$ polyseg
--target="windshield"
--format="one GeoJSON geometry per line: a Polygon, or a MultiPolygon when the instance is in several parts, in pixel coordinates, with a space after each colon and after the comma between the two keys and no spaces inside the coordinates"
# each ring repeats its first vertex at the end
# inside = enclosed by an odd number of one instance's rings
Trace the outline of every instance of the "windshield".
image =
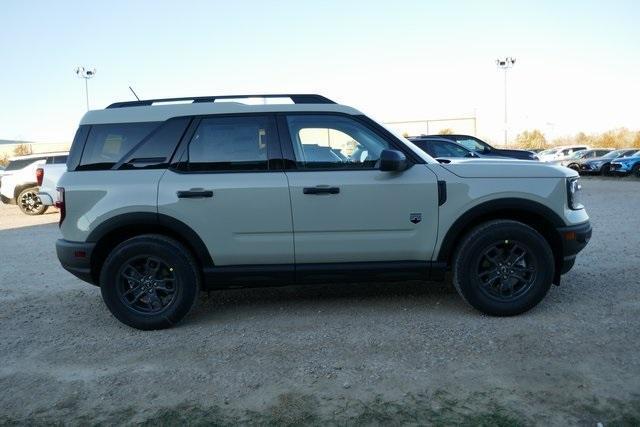
{"type": "Polygon", "coordinates": [[[553,154],[559,150],[556,149],[548,149],[540,152],[539,155],[546,155],[553,154]]]}
{"type": "Polygon", "coordinates": [[[625,150],[615,150],[617,151],[612,151],[608,153],[601,157],[604,158],[609,159],[616,158],[623,154],[625,150]]]}
{"type": "Polygon", "coordinates": [[[588,153],[588,151],[586,150],[580,150],[582,151],[578,151],[569,156],[569,159],[577,159],[582,157],[588,153]]]}
{"type": "Polygon", "coordinates": [[[31,158],[27,159],[23,159],[10,161],[7,166],[5,170],[8,171],[13,171],[17,170],[22,169],[34,162],[38,161],[39,160],[43,160],[40,158],[31,158]]]}

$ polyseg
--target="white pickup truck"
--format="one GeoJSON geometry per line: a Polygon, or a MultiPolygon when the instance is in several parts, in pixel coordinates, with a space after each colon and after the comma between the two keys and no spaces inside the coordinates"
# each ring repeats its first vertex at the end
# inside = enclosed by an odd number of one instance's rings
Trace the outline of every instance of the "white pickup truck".
{"type": "Polygon", "coordinates": [[[55,204],[57,189],[57,185],[60,178],[67,170],[66,163],[67,155],[63,155],[47,159],[47,162],[36,170],[36,177],[39,188],[37,195],[41,202],[45,206],[50,206],[55,204]]]}
{"type": "MultiPolygon", "coordinates": [[[[0,183],[0,198],[3,203],[8,204],[16,204],[20,208],[22,212],[28,215],[42,215],[53,202],[47,204],[43,203],[38,194],[40,184],[38,176],[44,165],[49,163],[52,167],[58,165],[64,169],[56,175],[59,177],[66,169],[66,161],[68,154],[67,152],[58,152],[54,153],[49,153],[35,154],[11,158],[2,176],[0,183]]],[[[53,189],[55,193],[55,182],[53,189]]]]}

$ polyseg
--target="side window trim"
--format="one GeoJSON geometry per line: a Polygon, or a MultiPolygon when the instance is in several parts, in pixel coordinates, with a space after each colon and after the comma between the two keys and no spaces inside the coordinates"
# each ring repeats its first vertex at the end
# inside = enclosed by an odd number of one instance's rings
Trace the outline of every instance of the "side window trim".
{"type": "Polygon", "coordinates": [[[289,131],[289,126],[287,122],[287,116],[291,116],[310,115],[314,116],[323,115],[344,117],[354,120],[388,143],[389,148],[403,152],[407,158],[410,167],[417,163],[423,163],[425,162],[409,149],[405,147],[392,135],[387,131],[365,116],[358,116],[337,112],[320,112],[312,111],[310,112],[298,112],[276,113],[277,124],[283,161],[284,170],[294,172],[326,172],[335,171],[352,172],[379,170],[375,168],[300,168],[298,167],[293,146],[294,141],[289,131]]]}

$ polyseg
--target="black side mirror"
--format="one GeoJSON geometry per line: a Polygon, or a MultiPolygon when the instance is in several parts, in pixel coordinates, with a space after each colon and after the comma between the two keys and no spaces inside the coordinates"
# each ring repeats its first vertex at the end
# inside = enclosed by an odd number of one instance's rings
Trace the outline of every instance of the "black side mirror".
{"type": "Polygon", "coordinates": [[[408,168],[408,163],[405,155],[401,152],[396,150],[392,150],[386,149],[381,152],[380,157],[380,170],[390,172],[398,172],[403,171],[408,168]]]}
{"type": "Polygon", "coordinates": [[[491,148],[487,146],[485,146],[483,150],[484,153],[489,153],[491,152],[491,148]]]}

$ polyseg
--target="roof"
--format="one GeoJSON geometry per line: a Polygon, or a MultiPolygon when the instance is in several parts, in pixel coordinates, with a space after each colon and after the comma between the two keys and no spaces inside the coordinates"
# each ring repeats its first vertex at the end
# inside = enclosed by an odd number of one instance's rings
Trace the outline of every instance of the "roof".
{"type": "Polygon", "coordinates": [[[179,98],[148,100],[116,103],[103,110],[93,110],[86,113],[81,120],[80,125],[135,122],[147,122],[164,121],[173,117],[197,115],[222,114],[257,113],[292,112],[332,112],[353,115],[361,115],[362,113],[353,108],[335,103],[319,95],[244,95],[234,96],[210,97],[179,98]],[[241,98],[290,98],[294,103],[252,105],[234,101],[241,98]],[[233,99],[233,102],[219,102],[220,99],[233,99]],[[182,102],[178,103],[166,104],[166,102],[182,102]],[[153,105],[155,104],[163,103],[163,105],[153,105]],[[183,101],[192,101],[187,103],[183,101]]]}

